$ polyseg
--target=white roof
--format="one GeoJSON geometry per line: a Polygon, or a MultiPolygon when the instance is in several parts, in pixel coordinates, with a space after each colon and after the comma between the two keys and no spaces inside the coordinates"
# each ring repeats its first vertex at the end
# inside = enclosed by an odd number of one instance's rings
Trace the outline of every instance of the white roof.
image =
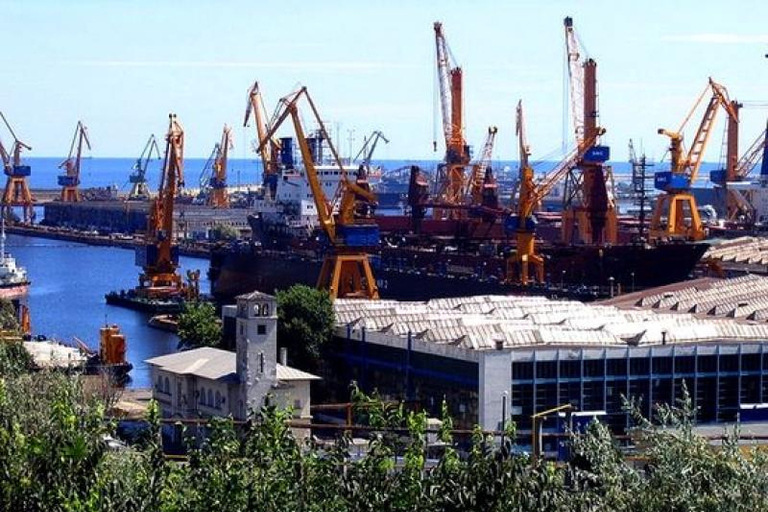
{"type": "MultiPolygon", "coordinates": [[[[144,361],[171,373],[192,375],[212,380],[237,380],[236,367],[236,353],[211,347],[203,347],[176,353],[155,357],[144,361]]],[[[318,376],[287,366],[282,365],[278,363],[276,367],[277,379],[283,381],[320,380],[318,376]]]]}

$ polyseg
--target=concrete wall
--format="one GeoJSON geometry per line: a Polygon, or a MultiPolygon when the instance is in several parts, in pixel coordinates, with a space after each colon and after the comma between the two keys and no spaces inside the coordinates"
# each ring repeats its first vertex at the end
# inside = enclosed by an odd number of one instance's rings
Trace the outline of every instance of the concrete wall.
{"type": "Polygon", "coordinates": [[[485,430],[498,430],[502,428],[502,421],[509,420],[511,413],[511,394],[512,372],[511,355],[509,350],[482,351],[479,363],[479,416],[478,421],[481,428],[485,430]],[[506,418],[501,414],[506,413],[506,418]]]}

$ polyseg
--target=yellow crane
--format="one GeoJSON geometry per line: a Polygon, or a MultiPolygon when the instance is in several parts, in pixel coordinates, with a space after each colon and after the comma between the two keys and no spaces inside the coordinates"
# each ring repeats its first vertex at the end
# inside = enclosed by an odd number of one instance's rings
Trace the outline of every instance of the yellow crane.
{"type": "Polygon", "coordinates": [[[34,200],[30,191],[27,180],[31,173],[31,167],[22,163],[21,154],[23,150],[32,150],[30,146],[18,139],[3,113],[0,111],[0,117],[14,140],[9,153],[0,141],[0,156],[3,162],[4,172],[7,177],[7,181],[2,200],[2,213],[4,217],[9,215],[12,207],[19,206],[23,208],[23,222],[30,222],[34,216],[33,204],[34,200]]]}
{"type": "Polygon", "coordinates": [[[570,170],[594,144],[597,136],[585,140],[586,144],[580,144],[562,161],[551,171],[537,182],[534,179],[534,172],[529,164],[530,149],[526,141],[522,103],[519,101],[516,112],[516,128],[520,159],[520,171],[516,215],[511,215],[505,224],[506,231],[514,231],[516,239],[516,249],[507,260],[507,281],[524,286],[529,284],[530,267],[534,268],[534,279],[540,283],[544,283],[544,260],[535,248],[535,223],[533,215],[535,209],[546,195],[567,175],[570,170]]]}
{"type": "Polygon", "coordinates": [[[257,133],[257,152],[262,160],[263,177],[262,181],[266,198],[275,198],[279,169],[280,141],[271,136],[267,144],[267,133],[271,131],[264,104],[263,96],[259,87],[259,83],[256,80],[249,90],[248,95],[243,126],[247,126],[253,116],[257,133]]]}
{"type": "Polygon", "coordinates": [[[366,249],[379,243],[379,230],[372,218],[359,218],[357,212],[370,209],[360,205],[375,205],[376,195],[368,189],[360,186],[348,177],[337,151],[328,135],[315,105],[306,87],[302,87],[298,90],[281,99],[269,130],[259,146],[259,152],[274,136],[277,130],[289,116],[292,120],[306,175],[314,200],[320,226],[330,242],[331,248],[323,263],[317,286],[328,291],[332,298],[356,297],[378,299],[379,294],[366,249]],[[334,212],[335,201],[327,199],[320,182],[311,149],[308,144],[297,105],[302,98],[306,100],[317,123],[322,137],[328,144],[341,177],[337,194],[339,198],[338,214],[334,212]]]}
{"type": "Polygon", "coordinates": [[[222,136],[220,143],[215,146],[214,153],[215,153],[212,166],[212,175],[209,181],[210,192],[208,196],[208,205],[215,208],[221,208],[225,209],[229,207],[229,198],[227,188],[227,170],[229,150],[233,148],[233,141],[232,130],[229,126],[225,124],[223,129],[222,136]]]}
{"type": "Polygon", "coordinates": [[[678,239],[701,240],[706,236],[694,196],[690,192],[691,184],[697,179],[704,152],[707,146],[718,111],[722,107],[733,121],[738,122],[738,113],[730,100],[726,89],[710,78],[708,84],[676,132],[661,128],[657,132],[670,138],[669,148],[671,164],[669,171],[657,172],[654,177],[654,186],[663,192],[657,198],[650,226],[650,239],[678,239]],[[683,143],[683,131],[688,122],[709,91],[711,95],[690,148],[686,153],[683,143]]]}
{"type": "Polygon", "coordinates": [[[66,172],[58,177],[58,184],[62,187],[61,196],[61,201],[66,202],[80,202],[80,197],[79,187],[80,183],[80,172],[83,146],[83,142],[90,151],[91,147],[87,133],[87,129],[81,121],[78,120],[70,148],[69,155],[58,167],[66,172]]]}

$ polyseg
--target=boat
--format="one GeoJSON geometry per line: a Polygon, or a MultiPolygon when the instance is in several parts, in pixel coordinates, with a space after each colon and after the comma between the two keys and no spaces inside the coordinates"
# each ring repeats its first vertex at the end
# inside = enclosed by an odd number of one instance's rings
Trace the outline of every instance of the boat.
{"type": "Polygon", "coordinates": [[[85,374],[106,374],[113,378],[119,383],[123,383],[129,378],[128,374],[133,369],[133,365],[126,358],[127,347],[125,335],[120,332],[119,326],[113,324],[100,327],[99,351],[95,351],[91,349],[83,342],[75,337],[75,341],[82,354],[86,357],[84,368],[85,374]]]}
{"type": "Polygon", "coordinates": [[[18,298],[27,294],[29,288],[30,282],[25,268],[17,265],[15,258],[6,252],[5,247],[6,238],[5,229],[5,221],[3,217],[1,224],[3,229],[0,232],[0,298],[13,300],[18,298]]]}

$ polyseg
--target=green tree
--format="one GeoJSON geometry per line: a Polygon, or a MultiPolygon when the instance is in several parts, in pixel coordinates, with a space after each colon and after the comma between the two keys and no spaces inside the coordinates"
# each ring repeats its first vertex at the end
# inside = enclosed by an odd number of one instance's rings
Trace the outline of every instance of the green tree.
{"type": "Polygon", "coordinates": [[[240,233],[236,227],[226,224],[220,224],[216,223],[213,227],[210,234],[212,241],[225,241],[234,240],[239,239],[240,233]]]}
{"type": "Polygon", "coordinates": [[[314,371],[319,367],[322,347],[331,339],[335,322],[335,315],[330,297],[327,292],[304,285],[294,285],[288,289],[277,292],[278,315],[278,346],[287,348],[289,361],[293,366],[310,371],[314,371]]]}
{"type": "Polygon", "coordinates": [[[214,347],[220,346],[222,341],[222,328],[220,320],[216,314],[213,304],[206,302],[186,302],[183,311],[179,314],[178,321],[178,334],[180,339],[179,344],[179,348],[196,348],[205,346],[214,347]]]}
{"type": "Polygon", "coordinates": [[[11,330],[15,331],[19,329],[19,324],[16,310],[11,301],[4,299],[0,299],[0,330],[11,330]]]}

